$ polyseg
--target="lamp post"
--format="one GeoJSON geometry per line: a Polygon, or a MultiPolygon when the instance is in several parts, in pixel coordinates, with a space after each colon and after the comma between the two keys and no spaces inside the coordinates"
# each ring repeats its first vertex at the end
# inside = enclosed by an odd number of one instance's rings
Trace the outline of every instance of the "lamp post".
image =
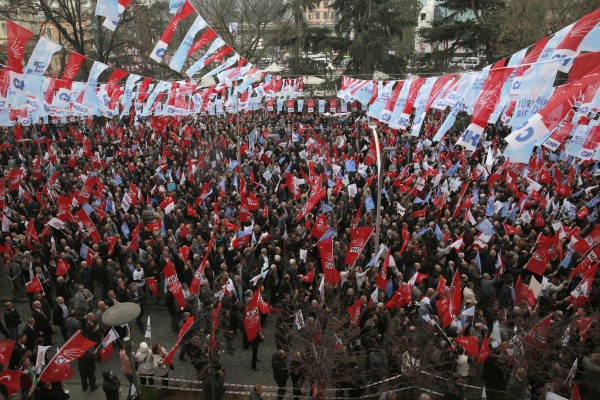
{"type": "MultiPolygon", "coordinates": [[[[119,303],[107,309],[102,316],[102,322],[104,325],[113,327],[127,324],[135,320],[141,313],[141,308],[138,304],[131,302],[125,302],[123,303],[119,303]]],[[[133,346],[130,336],[127,336],[122,340],[130,362],[137,391],[141,394],[141,388],[139,378],[136,373],[134,360],[132,356],[133,346]]]]}
{"type": "Polygon", "coordinates": [[[378,136],[376,128],[377,124],[371,121],[368,125],[372,131],[376,149],[377,173],[377,197],[376,214],[375,237],[375,252],[377,253],[379,250],[380,230],[381,218],[381,203],[382,181],[382,172],[381,153],[378,136]]]}

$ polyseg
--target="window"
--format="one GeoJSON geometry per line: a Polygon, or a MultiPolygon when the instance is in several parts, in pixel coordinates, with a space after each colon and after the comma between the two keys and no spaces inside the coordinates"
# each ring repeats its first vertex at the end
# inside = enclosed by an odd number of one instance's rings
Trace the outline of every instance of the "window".
{"type": "Polygon", "coordinates": [[[427,14],[425,13],[421,13],[421,21],[427,20],[426,19],[427,14]]]}
{"type": "Polygon", "coordinates": [[[320,13],[321,12],[317,11],[315,13],[315,19],[318,19],[316,20],[320,19],[320,13]]]}
{"type": "Polygon", "coordinates": [[[51,28],[47,27],[45,30],[46,37],[51,39],[52,37],[52,32],[51,28]]]}
{"type": "Polygon", "coordinates": [[[311,20],[313,19],[313,15],[311,11],[308,15],[308,19],[311,20]]]}

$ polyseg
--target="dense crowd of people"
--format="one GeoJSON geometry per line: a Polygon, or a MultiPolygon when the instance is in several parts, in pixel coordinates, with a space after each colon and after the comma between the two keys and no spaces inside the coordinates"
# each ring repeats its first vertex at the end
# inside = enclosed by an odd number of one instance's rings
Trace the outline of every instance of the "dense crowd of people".
{"type": "MultiPolygon", "coordinates": [[[[22,371],[18,392],[9,396],[7,386],[0,386],[7,399],[67,399],[62,382],[43,382],[36,367],[38,348],[54,344],[59,334],[65,342],[79,330],[96,345],[77,360],[83,390],[98,388],[95,376],[98,347],[111,328],[102,323],[103,312],[121,302],[135,302],[143,309],[136,326],[144,334],[147,301],[164,304],[171,317],[171,331],[179,333],[190,317],[194,322],[182,337],[178,357],[193,364],[207,394],[221,399],[227,384],[218,353],[252,350],[251,368],[256,369],[264,333],[245,335],[256,298],[269,304],[260,310],[261,322],[274,325],[273,377],[282,399],[290,382],[294,398],[323,396],[324,389],[336,389],[335,396],[354,396],[391,389],[380,397],[394,399],[394,388],[418,385],[451,398],[462,398],[469,386],[486,387],[488,398],[543,399],[550,392],[569,397],[576,386],[583,399],[600,399],[600,367],[597,265],[585,261],[600,241],[596,223],[599,166],[539,147],[528,165],[508,164],[501,155],[507,130],[501,123],[487,126],[486,138],[472,154],[454,146],[460,132],[453,128],[440,143],[431,143],[444,113],[429,112],[420,140],[380,126],[377,130],[383,155],[379,178],[371,131],[362,112],[341,116],[253,112],[239,116],[157,117],[121,122],[94,120],[4,129],[0,156],[3,172],[1,248],[5,279],[13,292],[5,304],[2,333],[16,344],[2,370],[22,371]],[[377,180],[381,179],[380,234],[359,245],[357,260],[347,264],[360,228],[377,226],[377,180]],[[164,269],[173,264],[186,304],[180,305],[164,269]],[[332,238],[333,281],[319,246],[332,238]],[[12,304],[27,298],[32,313],[20,316],[12,304]],[[306,206],[324,186],[326,192],[310,207],[306,206]],[[14,129],[31,141],[14,142],[14,129]],[[378,382],[394,377],[385,387],[378,382]]],[[[143,343],[135,350],[133,367],[125,350],[120,350],[123,374],[131,384],[137,376],[143,384],[167,384],[171,367],[165,347],[143,343]]],[[[119,380],[112,371],[105,371],[102,386],[108,399],[119,399],[119,380]]],[[[262,388],[257,384],[250,399],[262,399],[262,388]]],[[[117,326],[121,339],[128,334],[117,326]]]]}

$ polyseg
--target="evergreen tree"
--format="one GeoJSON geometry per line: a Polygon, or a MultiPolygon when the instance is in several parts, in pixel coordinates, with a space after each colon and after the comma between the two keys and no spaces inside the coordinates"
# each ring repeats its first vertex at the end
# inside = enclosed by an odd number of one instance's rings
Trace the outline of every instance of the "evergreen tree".
{"type": "Polygon", "coordinates": [[[345,39],[344,51],[350,55],[351,59],[347,69],[347,73],[369,75],[376,69],[391,73],[404,72],[405,61],[398,51],[397,44],[408,31],[416,26],[421,5],[419,0],[334,0],[333,7],[339,19],[336,25],[336,31],[339,36],[345,39]]]}

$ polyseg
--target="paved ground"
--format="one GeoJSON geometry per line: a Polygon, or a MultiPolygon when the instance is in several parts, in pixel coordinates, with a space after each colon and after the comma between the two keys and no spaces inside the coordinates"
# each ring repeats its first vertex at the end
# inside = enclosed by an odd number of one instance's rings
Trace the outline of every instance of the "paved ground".
{"type": "MultiPolygon", "coordinates": [[[[263,329],[265,340],[259,348],[259,358],[262,362],[258,364],[259,371],[255,371],[250,368],[251,362],[251,350],[242,350],[242,339],[240,335],[235,336],[233,346],[235,350],[234,354],[221,353],[220,358],[222,366],[226,373],[226,383],[232,383],[252,385],[258,383],[265,385],[274,385],[270,363],[271,356],[275,349],[273,334],[274,318],[270,317],[263,329]]],[[[131,328],[134,351],[138,348],[140,342],[145,341],[151,346],[158,342],[169,352],[177,338],[177,334],[171,332],[169,315],[165,307],[160,304],[148,304],[147,313],[151,314],[152,330],[152,340],[147,340],[134,323],[131,328]]],[[[73,378],[66,383],[70,390],[72,399],[104,400],[105,396],[101,388],[93,392],[81,390],[79,373],[77,369],[77,363],[73,361],[72,366],[74,373],[73,378]]],[[[127,393],[129,389],[128,383],[121,372],[118,354],[116,350],[112,357],[106,363],[98,363],[96,374],[98,385],[102,384],[102,370],[113,370],[122,382],[122,392],[127,393]]],[[[170,372],[169,377],[187,380],[196,380],[196,372],[189,361],[182,361],[176,356],[174,360],[174,371],[170,372]]],[[[0,269],[0,298],[1,304],[10,297],[10,289],[7,284],[7,280],[0,269]]],[[[14,303],[23,318],[31,314],[28,302],[24,299],[20,299],[14,303]]],[[[53,337],[58,347],[64,343],[60,334],[56,332],[53,337]]],[[[49,355],[53,356],[57,350],[55,346],[49,355]]],[[[224,341],[219,338],[221,342],[221,349],[226,347],[224,341]]],[[[147,319],[143,317],[144,324],[147,319]]]]}

